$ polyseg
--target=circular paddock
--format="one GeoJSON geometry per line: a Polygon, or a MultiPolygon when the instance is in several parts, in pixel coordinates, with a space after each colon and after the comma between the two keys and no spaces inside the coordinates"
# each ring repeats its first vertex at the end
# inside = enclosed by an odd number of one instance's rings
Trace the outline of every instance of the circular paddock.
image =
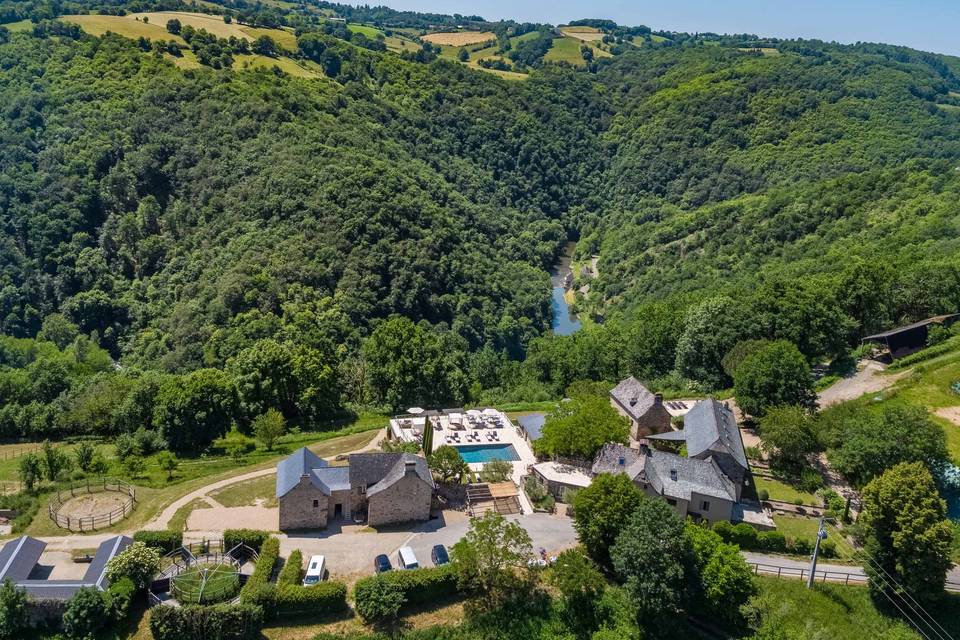
{"type": "Polygon", "coordinates": [[[136,497],[134,488],[125,482],[112,480],[84,481],[59,490],[51,499],[48,511],[50,517],[58,527],[75,532],[91,531],[111,526],[127,517],[136,506],[136,497]]]}

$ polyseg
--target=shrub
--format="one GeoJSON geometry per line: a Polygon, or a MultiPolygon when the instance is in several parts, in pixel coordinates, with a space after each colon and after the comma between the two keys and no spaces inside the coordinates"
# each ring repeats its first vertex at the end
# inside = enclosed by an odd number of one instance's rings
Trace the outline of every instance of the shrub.
{"type": "Polygon", "coordinates": [[[713,524],[713,529],[722,539],[725,543],[733,543],[735,535],[734,530],[734,525],[726,521],[720,521],[713,524]]]}
{"type": "Polygon", "coordinates": [[[354,599],[358,614],[368,621],[380,621],[390,619],[399,614],[399,609],[406,605],[417,605],[435,602],[458,591],[457,574],[452,564],[433,568],[423,568],[406,571],[395,571],[364,578],[357,582],[354,591],[354,599]],[[399,594],[399,602],[396,613],[392,611],[397,599],[394,594],[399,594]]]}
{"type": "Polygon", "coordinates": [[[798,487],[802,490],[809,493],[814,493],[823,487],[823,478],[817,470],[810,468],[806,468],[801,471],[798,483],[798,487]]]}
{"type": "Polygon", "coordinates": [[[161,565],[161,556],[158,550],[148,546],[142,542],[135,542],[108,562],[106,569],[106,576],[111,583],[118,581],[125,577],[130,579],[138,589],[144,588],[159,570],[161,565]]]}
{"type": "Polygon", "coordinates": [[[146,530],[144,531],[137,531],[133,536],[134,542],[143,542],[146,546],[157,549],[164,553],[168,553],[181,547],[183,542],[183,536],[181,532],[170,530],[152,531],[146,530]]]}
{"type": "Polygon", "coordinates": [[[828,558],[832,558],[836,557],[836,542],[833,540],[828,538],[821,541],[820,550],[822,556],[828,558]]]}
{"type": "Polygon", "coordinates": [[[745,549],[756,548],[757,545],[758,533],[756,529],[748,524],[744,523],[740,523],[733,526],[733,538],[731,542],[745,549]]]}
{"type": "Polygon", "coordinates": [[[8,579],[0,586],[0,640],[11,640],[21,637],[28,628],[27,605],[27,597],[25,592],[18,589],[14,586],[13,582],[8,579]]]}
{"type": "Polygon", "coordinates": [[[259,583],[251,585],[249,581],[241,590],[242,603],[249,605],[259,607],[263,612],[265,619],[271,619],[275,617],[277,612],[277,589],[275,585],[267,583],[259,583]]]}
{"type": "Polygon", "coordinates": [[[306,614],[323,615],[344,611],[347,607],[347,588],[344,583],[333,581],[325,581],[315,585],[307,587],[296,585],[283,585],[278,587],[276,593],[276,611],[278,615],[302,615],[306,614]]]}
{"type": "Polygon", "coordinates": [[[813,546],[811,542],[805,538],[797,538],[792,541],[792,545],[788,543],[788,548],[794,553],[798,555],[811,555],[813,550],[813,546]]]}
{"type": "Polygon", "coordinates": [[[277,585],[298,585],[301,579],[302,557],[302,552],[299,550],[294,550],[290,555],[279,575],[277,581],[277,585]]]}
{"type": "Polygon", "coordinates": [[[261,546],[259,559],[256,564],[254,571],[241,590],[241,600],[246,603],[251,593],[258,591],[261,586],[268,584],[275,565],[279,558],[279,540],[270,536],[261,546]]]}
{"type": "Polygon", "coordinates": [[[175,638],[204,638],[204,640],[259,640],[263,622],[263,611],[258,607],[244,604],[234,605],[167,607],[155,607],[152,611],[150,622],[151,633],[156,640],[169,640],[175,638]]]}
{"type": "Polygon", "coordinates": [[[379,576],[360,580],[354,588],[354,603],[356,612],[363,620],[374,623],[392,620],[398,617],[401,609],[406,602],[405,596],[401,587],[395,583],[380,580],[379,576]]]}
{"type": "Polygon", "coordinates": [[[763,551],[777,553],[782,553],[787,551],[787,541],[783,533],[776,531],[766,531],[758,534],[757,539],[757,548],[763,551]]]}
{"type": "Polygon", "coordinates": [[[92,638],[102,629],[107,626],[113,621],[106,597],[98,589],[91,587],[86,587],[80,589],[70,600],[62,617],[63,629],[67,636],[79,640],[92,638]]]}
{"type": "Polygon", "coordinates": [[[249,529],[228,529],[224,531],[223,538],[224,547],[228,550],[239,544],[244,544],[262,554],[261,548],[265,542],[270,538],[270,533],[266,531],[249,529]]]}
{"type": "Polygon", "coordinates": [[[760,489],[758,492],[758,497],[760,501],[765,501],[769,499],[769,494],[768,490],[764,488],[765,489],[760,489]]]}

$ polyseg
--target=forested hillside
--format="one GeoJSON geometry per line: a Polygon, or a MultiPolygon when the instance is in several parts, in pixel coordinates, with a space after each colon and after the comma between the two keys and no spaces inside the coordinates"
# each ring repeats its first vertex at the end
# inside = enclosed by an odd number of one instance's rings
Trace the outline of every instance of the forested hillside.
{"type": "MultiPolygon", "coordinates": [[[[815,42],[768,42],[762,51],[743,38],[657,37],[581,68],[536,62],[528,80],[511,82],[429,55],[397,55],[319,24],[317,14],[260,15],[245,3],[228,3],[244,20],[283,24],[297,37],[298,59],[316,62],[327,77],[295,78],[279,70],[177,69],[166,50],[114,35],[95,38],[53,20],[58,10],[14,1],[0,11],[4,21],[34,20],[0,35],[0,331],[11,338],[0,351],[0,427],[5,435],[67,434],[122,422],[115,413],[139,386],[151,391],[136,397],[147,424],[170,414],[153,402],[223,388],[222,428],[277,405],[293,420],[326,420],[348,407],[553,398],[576,378],[613,379],[632,373],[673,386],[728,387],[721,360],[739,341],[790,339],[811,362],[845,355],[864,332],[960,306],[958,195],[960,191],[960,62],[951,58],[883,45],[842,46],[815,42]],[[549,336],[549,267],[569,239],[579,239],[578,259],[599,253],[599,277],[577,307],[595,321],[570,338],[549,336]],[[25,373],[59,362],[62,387],[55,395],[36,388],[25,373]],[[68,422],[98,383],[98,420],[68,422]],[[108,352],[116,366],[83,365],[93,344],[108,352]]],[[[429,17],[360,9],[346,18],[420,23],[429,17]]],[[[140,11],[183,7],[136,3],[140,11]]],[[[311,11],[338,11],[337,5],[319,3],[311,11]]]]}

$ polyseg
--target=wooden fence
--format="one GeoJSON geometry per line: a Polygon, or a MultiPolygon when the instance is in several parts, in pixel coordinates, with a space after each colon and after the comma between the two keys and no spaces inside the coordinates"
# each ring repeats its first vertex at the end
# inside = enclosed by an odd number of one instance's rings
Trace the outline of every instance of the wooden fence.
{"type": "Polygon", "coordinates": [[[42,451],[42,447],[38,445],[33,445],[29,446],[25,445],[23,448],[8,449],[0,452],[0,461],[4,461],[18,458],[29,453],[37,453],[42,451]]]}
{"type": "MultiPolygon", "coordinates": [[[[811,572],[806,568],[782,566],[748,561],[747,563],[756,575],[761,575],[785,579],[796,579],[807,580],[811,572]]],[[[814,581],[823,583],[827,582],[846,585],[865,585],[868,579],[866,575],[854,573],[817,569],[814,576],[814,581]]],[[[960,582],[947,580],[944,586],[945,590],[952,592],[960,592],[960,582]]]]}
{"type": "Polygon", "coordinates": [[[68,488],[60,489],[51,499],[48,511],[50,517],[58,527],[75,532],[93,531],[100,528],[108,527],[126,518],[134,509],[136,505],[136,496],[134,487],[123,481],[104,479],[92,481],[88,480],[76,483],[68,488]],[[73,516],[62,514],[61,510],[65,503],[75,496],[108,491],[121,493],[125,495],[123,503],[114,509],[106,513],[87,516],[73,516]]]}

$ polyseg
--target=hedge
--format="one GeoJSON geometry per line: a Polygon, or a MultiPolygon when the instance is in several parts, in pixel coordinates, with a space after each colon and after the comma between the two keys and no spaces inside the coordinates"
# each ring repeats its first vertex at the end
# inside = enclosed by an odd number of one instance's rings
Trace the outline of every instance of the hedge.
{"type": "MultiPolygon", "coordinates": [[[[356,584],[354,590],[354,598],[355,602],[364,598],[367,590],[374,584],[378,582],[397,588],[404,594],[404,605],[417,605],[431,603],[457,592],[457,576],[452,565],[448,564],[438,567],[399,571],[392,571],[361,579],[356,584]]],[[[362,604],[358,603],[358,607],[362,608],[362,604]]]]}
{"type": "Polygon", "coordinates": [[[248,529],[226,529],[223,534],[224,549],[229,550],[240,544],[244,544],[249,547],[260,553],[263,545],[271,536],[269,532],[260,530],[248,529]]]}
{"type": "Polygon", "coordinates": [[[294,550],[290,555],[279,575],[277,581],[277,585],[299,585],[301,580],[302,554],[300,550],[294,550]]]}
{"type": "Polygon", "coordinates": [[[246,602],[249,594],[257,590],[262,586],[268,584],[272,575],[274,567],[279,558],[279,539],[271,537],[261,544],[259,559],[256,564],[254,571],[241,590],[241,600],[246,602]]]}
{"type": "Polygon", "coordinates": [[[160,550],[164,553],[168,553],[182,547],[183,543],[183,537],[182,532],[170,530],[160,530],[156,531],[147,530],[134,532],[133,539],[136,542],[143,542],[149,547],[155,548],[160,550]]]}
{"type": "MultiPolygon", "coordinates": [[[[802,537],[794,538],[788,538],[778,531],[769,531],[759,532],[751,526],[745,523],[734,525],[728,522],[721,521],[713,524],[713,530],[720,535],[724,542],[738,545],[741,549],[777,553],[786,553],[798,555],[811,555],[814,547],[814,541],[802,537]]],[[[836,557],[836,543],[832,540],[826,539],[821,542],[821,555],[826,558],[836,557]]]]}
{"type": "Polygon", "coordinates": [[[160,606],[153,608],[150,619],[150,629],[154,640],[259,640],[263,623],[263,611],[258,607],[244,604],[234,605],[196,606],[176,607],[160,606]]]}
{"type": "Polygon", "coordinates": [[[324,581],[315,585],[306,587],[297,585],[281,585],[276,588],[276,610],[278,615],[301,615],[310,614],[323,615],[342,612],[347,609],[347,588],[344,583],[333,581],[324,581]]]}

